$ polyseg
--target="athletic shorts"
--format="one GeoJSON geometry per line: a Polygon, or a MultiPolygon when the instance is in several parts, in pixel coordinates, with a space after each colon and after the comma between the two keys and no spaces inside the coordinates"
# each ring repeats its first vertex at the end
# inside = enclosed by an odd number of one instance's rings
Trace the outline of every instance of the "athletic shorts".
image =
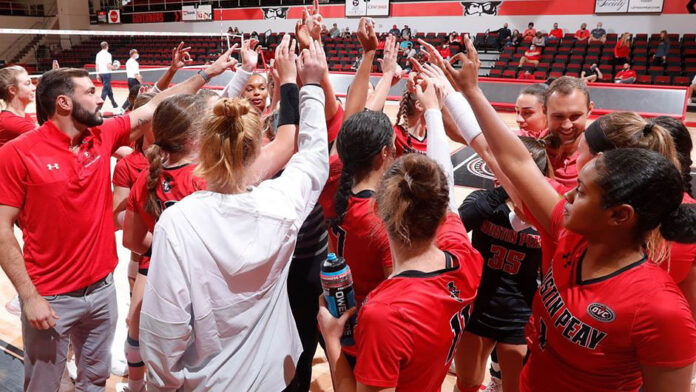
{"type": "Polygon", "coordinates": [[[531,314],[531,312],[525,316],[515,317],[510,317],[509,313],[503,312],[499,316],[486,311],[485,306],[478,307],[474,306],[474,311],[465,329],[469,332],[482,337],[488,338],[500,343],[522,345],[526,344],[525,335],[525,327],[531,314]]]}

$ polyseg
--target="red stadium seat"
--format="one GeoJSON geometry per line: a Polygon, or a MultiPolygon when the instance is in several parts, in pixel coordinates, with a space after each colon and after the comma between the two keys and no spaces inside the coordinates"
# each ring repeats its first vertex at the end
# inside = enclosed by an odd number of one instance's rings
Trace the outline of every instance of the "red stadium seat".
{"type": "Polygon", "coordinates": [[[660,85],[670,85],[671,83],[671,79],[673,79],[669,76],[656,76],[654,79],[654,83],[660,85]]]}
{"type": "Polygon", "coordinates": [[[652,77],[649,75],[638,75],[637,78],[637,83],[642,84],[652,84],[652,77]]]}

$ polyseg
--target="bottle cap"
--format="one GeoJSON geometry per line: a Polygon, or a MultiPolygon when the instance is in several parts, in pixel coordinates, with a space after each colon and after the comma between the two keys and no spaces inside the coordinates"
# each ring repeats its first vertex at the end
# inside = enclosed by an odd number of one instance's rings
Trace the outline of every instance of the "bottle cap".
{"type": "Polygon", "coordinates": [[[337,255],[336,257],[335,253],[328,253],[327,258],[327,260],[332,262],[337,260],[337,255]]]}

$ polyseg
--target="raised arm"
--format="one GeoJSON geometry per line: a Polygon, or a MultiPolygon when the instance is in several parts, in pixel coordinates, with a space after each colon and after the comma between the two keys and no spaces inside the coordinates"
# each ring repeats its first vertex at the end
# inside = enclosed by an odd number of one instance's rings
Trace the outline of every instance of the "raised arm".
{"type": "MultiPolygon", "coordinates": [[[[463,64],[461,70],[455,70],[449,63],[445,64],[448,72],[470,104],[489,145],[501,169],[507,176],[519,194],[521,199],[527,206],[545,230],[549,231],[552,212],[561,197],[545,179],[536,166],[529,153],[522,143],[508,128],[492,107],[478,85],[478,71],[480,64],[477,53],[469,37],[465,36],[464,41],[468,55],[459,57],[463,64]]],[[[455,107],[447,107],[451,110],[455,107]]]]}
{"type": "Polygon", "coordinates": [[[354,114],[364,109],[367,98],[367,86],[369,82],[369,78],[378,45],[378,40],[372,23],[366,18],[361,18],[357,33],[358,38],[363,48],[363,57],[352,83],[346,99],[344,120],[354,114]]]}
{"type": "Polygon", "coordinates": [[[131,112],[130,113],[131,128],[130,139],[133,141],[141,137],[145,129],[142,125],[151,121],[156,108],[161,101],[168,97],[179,94],[194,94],[206,83],[212,78],[221,74],[230,67],[235,65],[237,61],[231,57],[233,47],[224,53],[211,65],[185,81],[163,91],[154,96],[148,103],[131,112]]]}
{"type": "MultiPolygon", "coordinates": [[[[242,65],[241,68],[237,68],[233,77],[223,90],[221,97],[232,97],[239,96],[242,92],[247,84],[253,72],[257,65],[258,59],[258,53],[251,46],[252,40],[243,40],[240,52],[242,61],[242,65]]],[[[236,43],[233,47],[233,51],[237,47],[236,43]]]]}
{"type": "Polygon", "coordinates": [[[382,111],[388,96],[390,90],[394,83],[394,79],[400,78],[401,68],[397,63],[398,51],[398,44],[395,37],[389,35],[386,40],[384,48],[383,57],[380,61],[382,68],[382,77],[374,90],[374,92],[365,105],[367,109],[375,111],[382,111]]]}
{"type": "Polygon", "coordinates": [[[191,48],[189,47],[184,47],[184,42],[180,42],[179,45],[172,50],[172,61],[170,66],[155,84],[153,91],[158,92],[158,93],[167,89],[177,71],[184,66],[192,63],[193,61],[190,56],[189,52],[191,48]]]}

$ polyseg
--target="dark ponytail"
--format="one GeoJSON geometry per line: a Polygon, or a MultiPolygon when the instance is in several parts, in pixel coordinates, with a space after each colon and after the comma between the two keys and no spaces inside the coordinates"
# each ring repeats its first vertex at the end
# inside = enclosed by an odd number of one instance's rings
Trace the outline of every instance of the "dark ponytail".
{"type": "Polygon", "coordinates": [[[338,155],[343,165],[338,188],[334,198],[335,218],[328,221],[331,227],[339,225],[345,215],[347,208],[352,186],[357,177],[363,176],[372,170],[373,158],[380,153],[385,146],[393,148],[393,128],[387,115],[382,112],[365,110],[349,117],[342,125],[336,141],[338,155]]]}
{"type": "Polygon", "coordinates": [[[696,242],[696,206],[681,206],[683,195],[683,187],[681,175],[675,166],[662,154],[642,148],[621,148],[604,152],[596,161],[598,177],[597,183],[603,190],[602,201],[604,209],[624,203],[632,206],[637,216],[636,240],[643,241],[650,232],[659,226],[663,238],[668,240],[689,243],[696,242]]]}
{"type": "Polygon", "coordinates": [[[691,184],[692,180],[690,171],[692,163],[691,155],[691,151],[693,147],[693,143],[689,132],[683,122],[672,117],[665,116],[661,116],[654,119],[654,123],[659,125],[663,128],[668,131],[674,143],[677,154],[677,158],[680,164],[684,186],[684,191],[693,197],[692,187],[691,184]]]}

